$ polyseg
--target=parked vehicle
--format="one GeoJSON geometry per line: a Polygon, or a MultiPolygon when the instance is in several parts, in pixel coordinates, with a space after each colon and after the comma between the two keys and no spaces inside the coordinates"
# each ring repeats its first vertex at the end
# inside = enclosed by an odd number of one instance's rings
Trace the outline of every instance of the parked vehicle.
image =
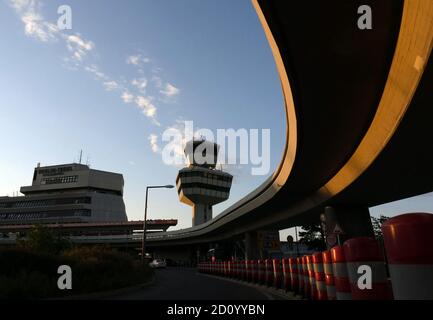
{"type": "Polygon", "coordinates": [[[155,259],[151,262],[150,262],[149,266],[156,269],[159,268],[166,268],[167,266],[167,264],[165,260],[163,259],[155,259]]]}

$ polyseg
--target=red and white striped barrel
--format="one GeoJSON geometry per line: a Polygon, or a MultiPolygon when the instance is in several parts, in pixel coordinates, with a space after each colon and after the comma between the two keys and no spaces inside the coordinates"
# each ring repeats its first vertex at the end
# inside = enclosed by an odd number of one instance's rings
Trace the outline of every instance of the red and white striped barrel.
{"type": "Polygon", "coordinates": [[[298,270],[297,259],[295,258],[289,258],[288,261],[289,261],[290,277],[290,287],[294,292],[298,292],[299,290],[299,279],[298,270]]]}
{"type": "Polygon", "coordinates": [[[316,285],[316,296],[317,300],[327,300],[327,296],[326,279],[324,270],[322,253],[321,252],[317,252],[312,255],[314,273],[316,285]]]}
{"type": "Polygon", "coordinates": [[[258,283],[263,284],[265,283],[265,261],[263,260],[259,260],[257,261],[258,269],[258,283]]]}
{"type": "Polygon", "coordinates": [[[346,259],[353,300],[388,300],[392,298],[391,289],[388,282],[387,272],[383,252],[375,239],[368,237],[358,237],[346,241],[343,246],[346,259]],[[368,285],[368,279],[364,279],[365,275],[367,278],[369,270],[371,270],[371,288],[364,287],[363,282],[368,285]],[[360,282],[359,281],[360,277],[363,277],[360,282]],[[368,270],[362,269],[364,268],[368,268],[368,270]]]}
{"type": "Polygon", "coordinates": [[[256,283],[258,282],[258,269],[257,260],[252,260],[250,261],[251,265],[251,282],[256,283]]]}
{"type": "Polygon", "coordinates": [[[281,288],[282,286],[283,277],[281,260],[279,259],[272,259],[273,269],[273,286],[276,288],[281,288]]]}
{"type": "Polygon", "coordinates": [[[308,257],[304,256],[302,258],[302,264],[304,287],[304,294],[303,292],[304,297],[309,298],[310,296],[311,286],[310,288],[310,283],[308,275],[308,267],[307,258],[308,257]]]}
{"type": "Polygon", "coordinates": [[[241,260],[240,263],[240,280],[244,280],[245,276],[246,278],[246,273],[245,260],[241,260]]]}
{"type": "Polygon", "coordinates": [[[297,260],[298,278],[299,288],[299,292],[302,296],[304,293],[304,285],[305,287],[303,271],[302,258],[300,257],[298,257],[297,260]]]}
{"type": "Polygon", "coordinates": [[[272,286],[273,284],[273,267],[272,260],[270,259],[266,259],[265,262],[265,284],[268,286],[272,286]]]}
{"type": "Polygon", "coordinates": [[[423,213],[411,213],[397,216],[389,219],[382,225],[385,247],[387,254],[389,267],[393,290],[394,299],[399,300],[403,299],[410,300],[433,300],[433,243],[432,239],[433,229],[433,214],[423,213]]]}
{"type": "Polygon", "coordinates": [[[238,279],[239,275],[239,271],[238,262],[239,261],[235,260],[233,262],[233,277],[236,279],[238,279]]]}
{"type": "Polygon", "coordinates": [[[312,255],[308,255],[306,256],[307,270],[308,278],[310,289],[310,299],[315,300],[317,300],[317,289],[316,284],[314,267],[313,263],[313,259],[312,255]]]}
{"type": "Polygon", "coordinates": [[[289,259],[287,258],[283,258],[282,260],[282,264],[283,282],[283,289],[287,291],[289,291],[291,288],[291,281],[290,268],[289,259]]]}
{"type": "Polygon", "coordinates": [[[350,283],[348,276],[348,272],[346,263],[346,259],[344,254],[344,250],[343,246],[339,245],[332,248],[331,252],[333,267],[334,281],[336,290],[336,294],[337,300],[352,300],[352,297],[350,283]]]}
{"type": "Polygon", "coordinates": [[[328,300],[333,300],[337,299],[337,297],[335,287],[334,276],[334,272],[332,269],[332,262],[331,251],[329,250],[325,250],[327,251],[322,252],[323,266],[323,271],[325,272],[326,294],[328,300]]]}
{"type": "Polygon", "coordinates": [[[252,267],[251,260],[246,260],[246,270],[247,270],[246,274],[246,278],[245,280],[249,282],[251,282],[252,276],[252,267]]]}

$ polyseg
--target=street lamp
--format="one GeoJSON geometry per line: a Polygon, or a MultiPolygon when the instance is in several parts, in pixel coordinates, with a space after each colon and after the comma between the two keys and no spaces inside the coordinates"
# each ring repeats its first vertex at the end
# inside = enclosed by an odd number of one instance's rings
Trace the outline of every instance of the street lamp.
{"type": "Polygon", "coordinates": [[[142,252],[141,259],[143,264],[144,264],[145,252],[146,230],[147,212],[148,189],[164,188],[168,188],[170,189],[175,187],[172,185],[159,185],[157,186],[148,186],[146,187],[145,204],[144,218],[143,227],[142,247],[141,254],[142,252]]]}

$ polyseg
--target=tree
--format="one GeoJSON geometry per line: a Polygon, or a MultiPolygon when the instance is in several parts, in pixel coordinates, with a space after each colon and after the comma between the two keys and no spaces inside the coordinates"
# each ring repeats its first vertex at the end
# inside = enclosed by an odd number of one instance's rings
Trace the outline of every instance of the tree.
{"type": "Polygon", "coordinates": [[[28,234],[26,238],[19,240],[18,245],[27,249],[33,251],[51,254],[57,254],[71,246],[69,241],[58,234],[57,235],[52,231],[42,225],[35,225],[28,234]]]}
{"type": "Polygon", "coordinates": [[[389,217],[382,215],[381,215],[377,218],[372,216],[371,219],[373,227],[374,234],[376,239],[381,241],[383,238],[383,234],[381,229],[382,225],[385,221],[389,219],[389,217]]]}
{"type": "Polygon", "coordinates": [[[299,232],[299,242],[302,243],[306,244],[310,250],[326,250],[326,244],[325,244],[323,231],[320,225],[321,224],[312,224],[310,225],[306,225],[302,226],[302,231],[299,232]]]}

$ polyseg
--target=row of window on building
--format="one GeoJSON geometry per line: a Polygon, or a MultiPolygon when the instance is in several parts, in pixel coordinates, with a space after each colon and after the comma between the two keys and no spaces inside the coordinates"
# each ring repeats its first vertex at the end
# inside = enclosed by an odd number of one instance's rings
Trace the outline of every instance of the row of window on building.
{"type": "Polygon", "coordinates": [[[0,213],[0,221],[3,220],[31,220],[47,218],[51,218],[74,217],[91,217],[91,209],[80,209],[78,210],[69,210],[47,211],[32,212],[24,213],[0,213]]]}
{"type": "Polygon", "coordinates": [[[222,175],[212,172],[196,171],[192,171],[190,172],[179,172],[176,182],[181,178],[194,177],[198,177],[215,180],[227,182],[231,182],[232,180],[232,176],[228,175],[222,175]]]}
{"type": "Polygon", "coordinates": [[[42,179],[41,184],[58,184],[69,183],[73,183],[78,181],[78,175],[75,175],[73,176],[56,177],[50,178],[46,178],[42,179]]]}
{"type": "Polygon", "coordinates": [[[78,204],[91,204],[91,197],[75,197],[73,198],[60,198],[52,199],[30,200],[25,200],[13,202],[12,201],[4,202],[0,202],[0,208],[20,208],[39,207],[59,205],[78,204]]]}

